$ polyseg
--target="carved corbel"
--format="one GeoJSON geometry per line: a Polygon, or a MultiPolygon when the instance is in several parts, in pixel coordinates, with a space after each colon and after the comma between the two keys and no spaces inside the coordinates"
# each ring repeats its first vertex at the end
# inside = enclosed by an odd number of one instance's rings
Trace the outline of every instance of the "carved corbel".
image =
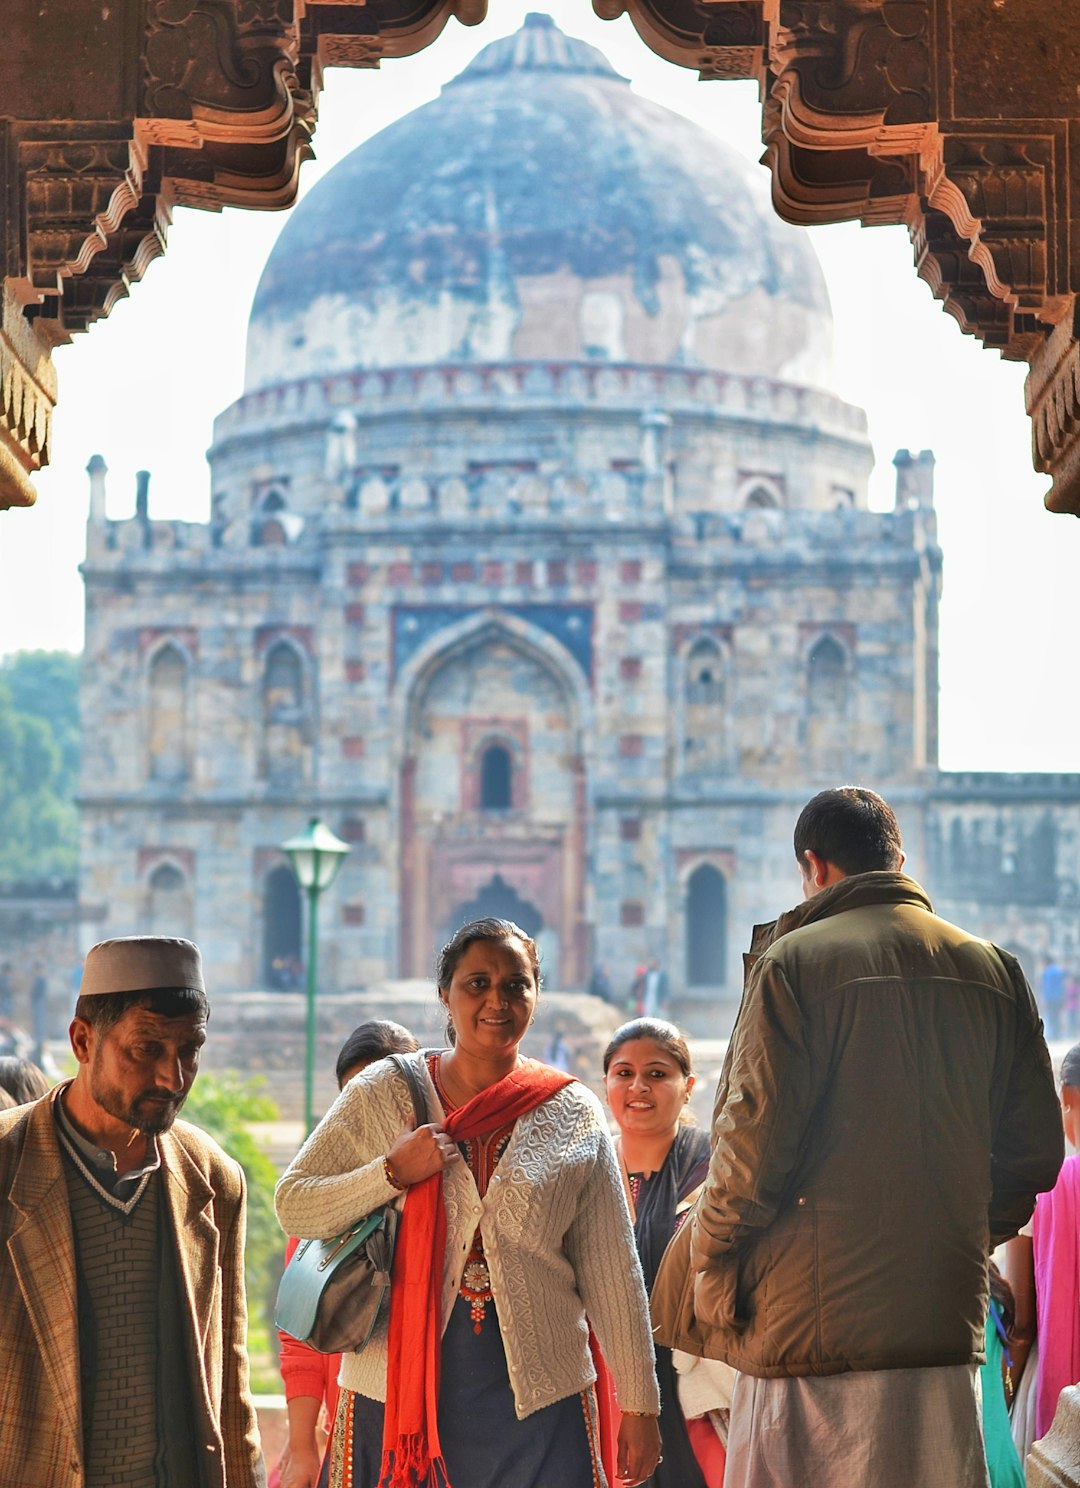
{"type": "Polygon", "coordinates": [[[645,43],[662,58],[695,70],[702,81],[754,79],[764,86],[767,64],[767,37],[764,0],[703,0],[703,4],[688,0],[592,0],[595,13],[603,19],[613,20],[626,13],[645,43]]]}
{"type": "Polygon", "coordinates": [[[781,106],[771,98],[765,105],[763,132],[766,148],[764,159],[771,169],[773,201],[778,213],[790,222],[804,225],[853,220],[873,225],[902,223],[910,219],[915,201],[915,171],[913,158],[884,159],[857,148],[828,151],[808,150],[793,143],[783,131],[781,106]]]}
{"type": "Polygon", "coordinates": [[[768,62],[775,77],[773,94],[781,109],[783,133],[795,144],[810,148],[870,149],[881,146],[891,155],[916,152],[932,130],[935,116],[930,49],[928,0],[780,0],[778,21],[772,35],[768,62]]]}

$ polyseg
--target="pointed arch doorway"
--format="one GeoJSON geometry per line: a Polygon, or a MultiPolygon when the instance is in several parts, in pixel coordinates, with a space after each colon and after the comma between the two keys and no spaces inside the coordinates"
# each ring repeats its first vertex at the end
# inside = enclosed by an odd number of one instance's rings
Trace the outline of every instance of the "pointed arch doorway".
{"type": "Polygon", "coordinates": [[[480,888],[475,897],[456,906],[451,913],[446,930],[447,939],[462,925],[481,918],[491,917],[509,920],[517,925],[534,940],[544,927],[544,917],[535,905],[523,897],[497,872],[480,888]]]}

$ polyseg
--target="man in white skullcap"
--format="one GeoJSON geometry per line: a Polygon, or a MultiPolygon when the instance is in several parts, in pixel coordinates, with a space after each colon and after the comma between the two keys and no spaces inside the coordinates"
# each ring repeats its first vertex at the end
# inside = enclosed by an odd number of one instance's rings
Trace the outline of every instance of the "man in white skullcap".
{"type": "Polygon", "coordinates": [[[176,1118],[197,1073],[209,1013],[199,949],[187,940],[150,936],[102,941],[88,953],[70,1035],[78,1072],[38,1101],[0,1115],[0,1484],[36,1488],[255,1488],[265,1481],[255,1415],[248,1382],[243,1264],[245,1191],[242,1169],[203,1132],[176,1118]]]}

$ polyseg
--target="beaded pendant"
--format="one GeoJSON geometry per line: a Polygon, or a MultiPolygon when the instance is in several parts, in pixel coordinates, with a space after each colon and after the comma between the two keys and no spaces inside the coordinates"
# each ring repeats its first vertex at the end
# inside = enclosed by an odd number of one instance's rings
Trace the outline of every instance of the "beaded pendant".
{"type": "Polygon", "coordinates": [[[464,1268],[459,1294],[469,1302],[474,1334],[480,1334],[487,1302],[492,1299],[489,1269],[485,1257],[479,1230],[475,1237],[464,1268]]]}

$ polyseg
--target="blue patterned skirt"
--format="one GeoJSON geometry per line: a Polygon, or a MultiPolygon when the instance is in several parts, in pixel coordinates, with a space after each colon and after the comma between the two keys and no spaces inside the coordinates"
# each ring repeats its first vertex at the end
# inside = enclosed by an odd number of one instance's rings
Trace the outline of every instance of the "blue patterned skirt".
{"type": "MultiPolygon", "coordinates": [[[[479,1334],[475,1333],[468,1300],[458,1296],[442,1344],[438,1414],[439,1432],[451,1488],[604,1488],[608,1488],[600,1462],[595,1396],[592,1389],[566,1398],[521,1419],[517,1419],[503,1346],[494,1308],[490,1303],[479,1334]]],[[[383,1432],[384,1404],[342,1389],[330,1452],[330,1488],[378,1488],[383,1432]]]]}

